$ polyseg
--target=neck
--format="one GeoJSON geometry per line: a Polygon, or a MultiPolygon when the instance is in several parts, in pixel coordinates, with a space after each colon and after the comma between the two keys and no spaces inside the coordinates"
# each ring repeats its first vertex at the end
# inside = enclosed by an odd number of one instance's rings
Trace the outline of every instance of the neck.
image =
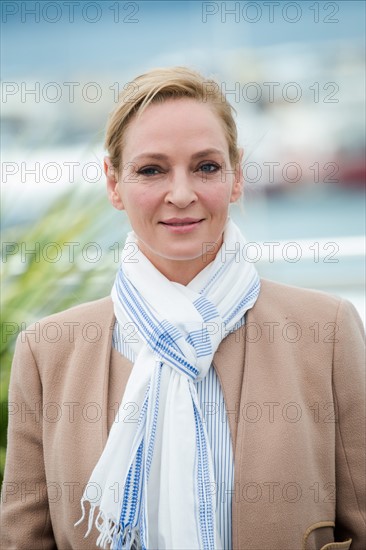
{"type": "Polygon", "coordinates": [[[201,257],[191,260],[171,260],[163,258],[156,259],[154,258],[149,258],[152,264],[170,281],[179,283],[185,286],[193,280],[195,276],[214,260],[214,256],[209,255],[206,261],[201,257]]]}
{"type": "Polygon", "coordinates": [[[214,260],[223,243],[223,233],[218,242],[203,254],[194,258],[187,258],[177,259],[169,258],[153,253],[141,240],[138,244],[141,251],[149,260],[154,266],[158,270],[170,281],[179,283],[185,286],[189,284],[194,278],[199,273],[214,260]]]}

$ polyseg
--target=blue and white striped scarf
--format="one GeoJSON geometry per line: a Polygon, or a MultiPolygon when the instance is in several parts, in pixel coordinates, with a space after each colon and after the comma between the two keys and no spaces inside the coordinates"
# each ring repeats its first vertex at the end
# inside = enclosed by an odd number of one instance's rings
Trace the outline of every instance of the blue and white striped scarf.
{"type": "Polygon", "coordinates": [[[127,383],[120,408],[110,432],[106,446],[90,478],[81,502],[84,520],[86,500],[90,503],[88,535],[92,527],[95,509],[100,508],[94,524],[100,533],[96,544],[102,548],[122,549],[211,550],[221,549],[222,545],[217,527],[215,497],[212,488],[215,483],[212,454],[194,382],[205,377],[210,367],[213,356],[221,341],[254,304],[260,291],[260,279],[254,266],[243,259],[244,236],[229,217],[224,229],[223,244],[215,258],[186,286],[168,280],[137,247],[136,235],[131,231],[127,236],[119,270],[111,293],[121,338],[127,338],[137,357],[127,383]],[[89,487],[96,488],[95,497],[91,499],[89,487]],[[138,251],[131,257],[131,243],[138,251]],[[131,420],[131,405],[137,413],[131,420]]]}

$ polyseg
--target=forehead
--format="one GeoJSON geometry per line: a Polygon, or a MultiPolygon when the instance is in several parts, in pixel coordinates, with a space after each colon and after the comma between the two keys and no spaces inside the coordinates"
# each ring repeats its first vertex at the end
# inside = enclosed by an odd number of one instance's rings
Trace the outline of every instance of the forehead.
{"type": "Polygon", "coordinates": [[[134,118],[125,132],[124,143],[124,154],[127,155],[140,153],[144,150],[154,150],[158,151],[163,150],[167,153],[178,148],[182,151],[198,147],[206,148],[215,147],[227,150],[227,144],[222,122],[211,106],[207,103],[188,98],[168,99],[163,103],[154,103],[149,105],[139,118],[134,118]]]}

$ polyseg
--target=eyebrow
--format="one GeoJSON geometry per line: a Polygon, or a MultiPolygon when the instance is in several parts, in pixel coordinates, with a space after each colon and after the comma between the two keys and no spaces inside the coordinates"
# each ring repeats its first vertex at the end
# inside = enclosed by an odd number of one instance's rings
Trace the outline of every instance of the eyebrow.
{"type": "MultiPolygon", "coordinates": [[[[191,157],[193,159],[201,158],[207,156],[211,154],[219,154],[223,156],[224,156],[224,152],[222,150],[215,148],[210,148],[203,150],[193,154],[191,157]]],[[[169,158],[168,156],[160,153],[148,152],[139,155],[134,158],[131,162],[134,162],[142,158],[146,158],[147,157],[158,160],[168,160],[169,158]]]]}

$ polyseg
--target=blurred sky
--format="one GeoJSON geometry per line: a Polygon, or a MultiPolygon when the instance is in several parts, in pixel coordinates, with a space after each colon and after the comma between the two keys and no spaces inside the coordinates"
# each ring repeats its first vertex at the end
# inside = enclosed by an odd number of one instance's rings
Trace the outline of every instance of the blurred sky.
{"type": "Polygon", "coordinates": [[[321,46],[323,42],[364,39],[365,27],[365,2],[348,0],[337,2],[213,2],[183,1],[95,2],[99,9],[93,7],[91,2],[68,2],[75,5],[71,9],[67,2],[39,2],[39,23],[31,12],[38,2],[2,1],[2,48],[1,55],[2,79],[46,77],[58,80],[85,72],[96,76],[114,74],[118,80],[120,71],[135,73],[139,66],[147,68],[152,62],[175,63],[177,58],[194,60],[200,66],[200,58],[205,58],[205,71],[217,70],[216,55],[220,56],[226,50],[241,48],[260,48],[293,43],[321,46]],[[210,52],[211,61],[207,63],[206,54],[210,52]],[[53,8],[51,4],[59,4],[59,9],[53,8]],[[89,3],[89,8],[82,11],[89,3]]]}

